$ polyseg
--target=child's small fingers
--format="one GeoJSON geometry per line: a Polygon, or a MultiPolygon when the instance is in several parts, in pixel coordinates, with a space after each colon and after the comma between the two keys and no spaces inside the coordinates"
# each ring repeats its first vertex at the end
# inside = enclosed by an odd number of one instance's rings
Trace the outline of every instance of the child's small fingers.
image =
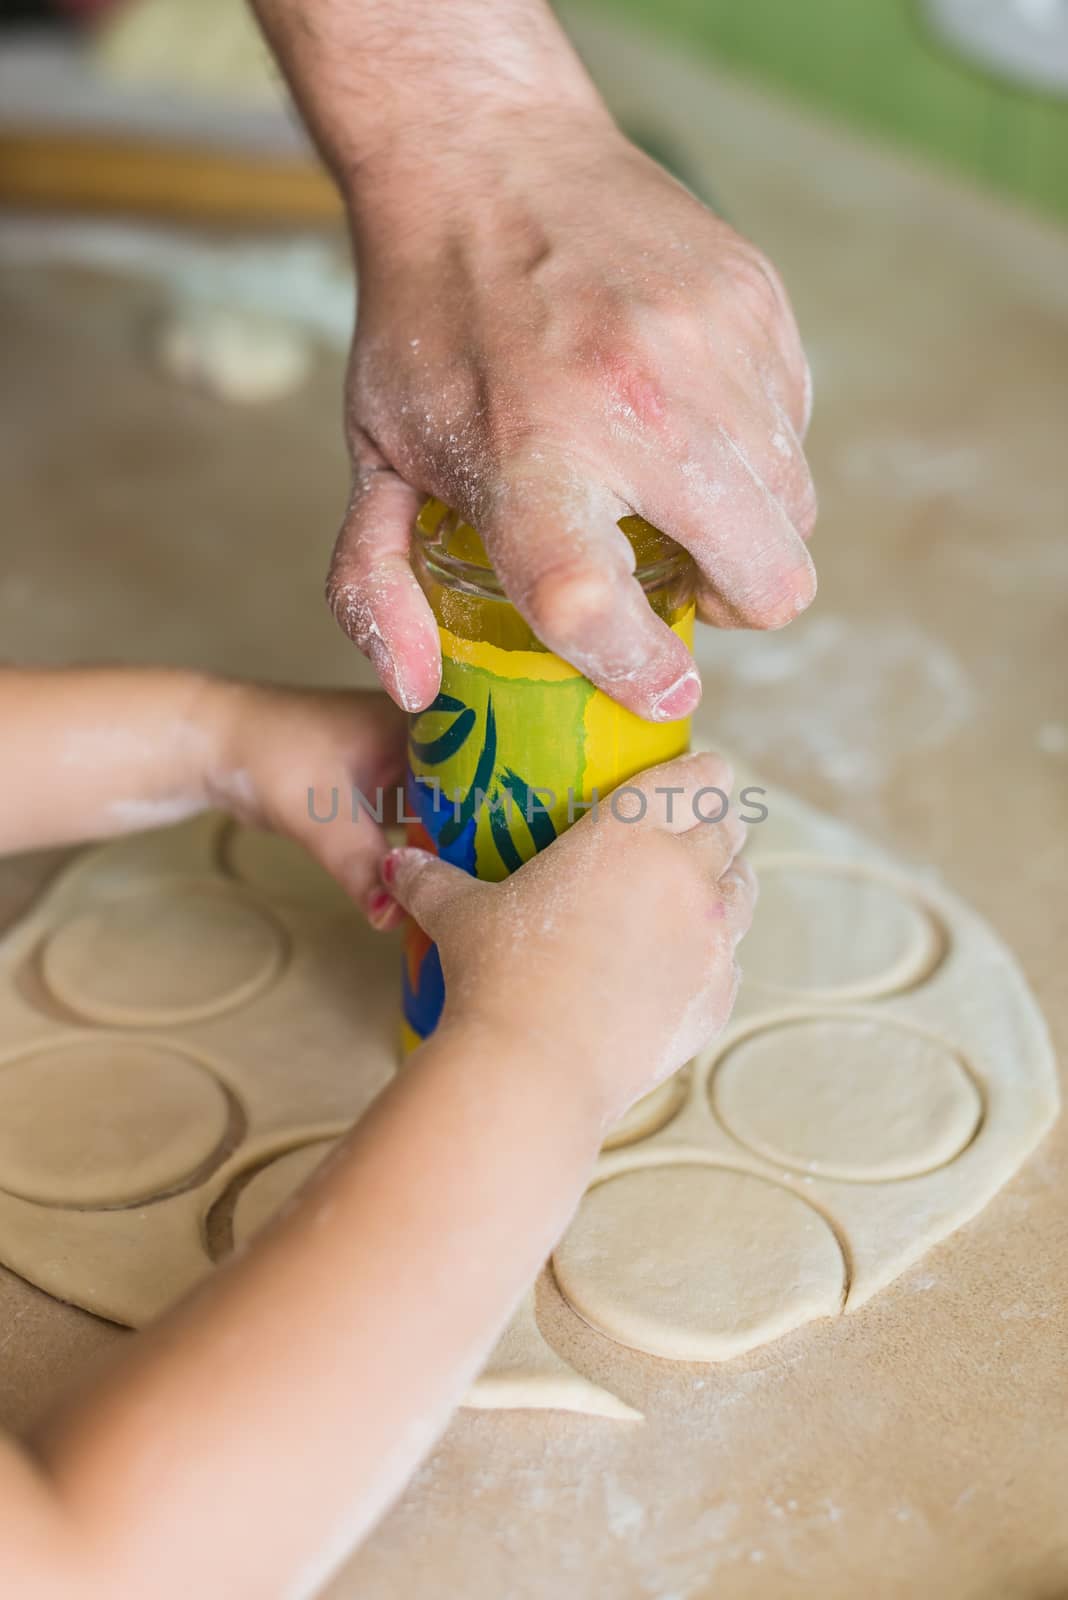
{"type": "Polygon", "coordinates": [[[717,879],[729,868],[745,847],[748,829],[735,810],[729,810],[720,821],[701,824],[694,827],[685,837],[686,844],[698,850],[707,868],[717,879]]]}
{"type": "Polygon", "coordinates": [[[366,828],[354,830],[360,837],[360,849],[352,849],[352,830],[345,826],[340,827],[324,826],[306,833],[297,839],[334,879],[356,906],[362,910],[373,927],[382,929],[397,925],[402,919],[401,915],[391,919],[387,917],[380,874],[381,862],[388,849],[384,833],[369,822],[366,828]]]}
{"type": "Polygon", "coordinates": [[[404,923],[407,914],[404,909],[386,889],[376,888],[368,895],[364,908],[369,923],[376,931],[383,932],[391,931],[404,923]]]}
{"type": "Polygon", "coordinates": [[[737,858],[721,877],[718,886],[718,902],[722,908],[722,916],[730,932],[733,943],[737,944],[750,929],[758,895],[758,885],[756,875],[751,866],[744,858],[737,858]]]}
{"type": "Polygon", "coordinates": [[[458,867],[444,861],[427,851],[410,847],[402,847],[388,851],[381,863],[381,878],[386,890],[403,909],[408,912],[431,938],[435,938],[448,909],[478,890],[477,881],[458,867]]]}
{"type": "Polygon", "coordinates": [[[657,828],[674,833],[684,833],[704,822],[719,820],[729,811],[733,775],[727,760],[712,752],[703,750],[646,770],[618,787],[608,798],[609,811],[616,821],[657,828]]]}

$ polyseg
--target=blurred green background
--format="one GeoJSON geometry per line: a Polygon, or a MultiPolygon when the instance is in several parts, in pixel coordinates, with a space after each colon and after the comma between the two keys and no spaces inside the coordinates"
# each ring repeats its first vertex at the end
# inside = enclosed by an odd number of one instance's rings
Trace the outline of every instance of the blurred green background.
{"type": "Polygon", "coordinates": [[[980,183],[1068,222],[1068,100],[1014,86],[957,59],[928,31],[915,0],[589,0],[598,12],[608,11],[701,50],[717,62],[792,95],[861,129],[951,166],[980,183]]]}

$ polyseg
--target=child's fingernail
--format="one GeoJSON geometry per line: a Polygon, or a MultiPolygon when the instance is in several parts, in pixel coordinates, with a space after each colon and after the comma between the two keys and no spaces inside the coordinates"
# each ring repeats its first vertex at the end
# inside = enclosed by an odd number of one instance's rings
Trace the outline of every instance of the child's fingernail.
{"type": "Polygon", "coordinates": [[[394,850],[389,852],[383,859],[380,866],[381,877],[387,885],[391,885],[395,880],[397,865],[397,857],[399,852],[394,850]]]}
{"type": "Polygon", "coordinates": [[[392,913],[396,908],[396,903],[391,896],[384,890],[376,890],[369,896],[366,906],[366,913],[371,926],[377,929],[384,929],[391,920],[392,913]]]}

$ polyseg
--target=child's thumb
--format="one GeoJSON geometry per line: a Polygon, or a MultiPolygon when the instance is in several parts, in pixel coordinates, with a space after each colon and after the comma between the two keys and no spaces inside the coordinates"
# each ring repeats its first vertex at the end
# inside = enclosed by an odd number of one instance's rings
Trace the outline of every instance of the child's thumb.
{"type": "Polygon", "coordinates": [[[381,867],[382,879],[391,895],[431,937],[435,938],[446,906],[472,893],[477,881],[461,869],[422,849],[407,847],[392,850],[384,858],[381,867]]]}

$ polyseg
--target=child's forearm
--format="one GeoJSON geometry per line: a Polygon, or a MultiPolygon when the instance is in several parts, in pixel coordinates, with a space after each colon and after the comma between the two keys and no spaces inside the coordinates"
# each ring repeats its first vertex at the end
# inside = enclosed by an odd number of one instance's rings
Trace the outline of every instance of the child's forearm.
{"type": "Polygon", "coordinates": [[[0,794],[0,853],[113,835],[135,828],[156,826],[191,814],[207,805],[204,780],[212,759],[211,720],[204,714],[207,679],[181,671],[98,668],[56,671],[0,668],[0,735],[4,743],[4,771],[0,794]]]}
{"type": "Polygon", "coordinates": [[[233,1597],[310,1594],[392,1500],[435,1439],[566,1223],[590,1172],[601,1133],[596,1107],[577,1098],[571,1073],[513,1040],[463,1027],[443,1029],[410,1063],[286,1217],[134,1347],[106,1381],[55,1419],[40,1452],[66,1523],[79,1529],[112,1600],[217,1593],[233,1597]]]}

